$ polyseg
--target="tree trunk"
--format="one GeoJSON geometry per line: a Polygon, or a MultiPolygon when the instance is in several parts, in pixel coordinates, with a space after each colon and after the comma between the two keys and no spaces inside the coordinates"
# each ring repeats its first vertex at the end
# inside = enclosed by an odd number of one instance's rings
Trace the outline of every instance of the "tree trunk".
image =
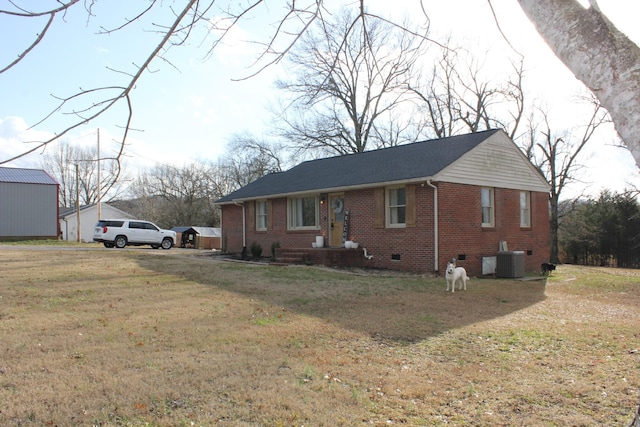
{"type": "Polygon", "coordinates": [[[584,8],[575,0],[518,0],[520,5],[539,33],[556,55],[595,95],[610,115],[618,133],[632,154],[638,167],[640,167],[640,48],[614,26],[596,7],[584,8]]]}
{"type": "Polygon", "coordinates": [[[557,194],[554,194],[550,199],[550,258],[549,262],[554,263],[559,263],[559,252],[558,231],[559,227],[558,214],[558,200],[559,198],[557,194]]]}

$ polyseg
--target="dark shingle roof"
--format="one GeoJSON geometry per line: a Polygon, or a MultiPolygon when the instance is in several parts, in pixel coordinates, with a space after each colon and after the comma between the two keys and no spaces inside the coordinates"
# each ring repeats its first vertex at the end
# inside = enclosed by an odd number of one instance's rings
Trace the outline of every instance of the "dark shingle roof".
{"type": "Polygon", "coordinates": [[[216,201],[216,203],[227,203],[232,201],[278,195],[367,185],[431,177],[455,161],[499,130],[490,130],[481,132],[403,145],[361,153],[315,160],[304,162],[287,171],[267,175],[216,201]]]}
{"type": "Polygon", "coordinates": [[[35,169],[13,168],[0,167],[0,182],[31,184],[41,184],[58,185],[57,181],[46,172],[43,170],[35,169]]]}

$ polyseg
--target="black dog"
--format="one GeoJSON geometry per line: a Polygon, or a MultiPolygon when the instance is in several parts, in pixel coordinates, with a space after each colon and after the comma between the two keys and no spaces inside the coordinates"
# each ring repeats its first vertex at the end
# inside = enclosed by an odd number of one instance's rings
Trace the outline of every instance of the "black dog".
{"type": "Polygon", "coordinates": [[[551,271],[557,270],[556,269],[556,265],[550,263],[546,263],[546,262],[541,264],[541,269],[542,275],[550,275],[551,271]]]}

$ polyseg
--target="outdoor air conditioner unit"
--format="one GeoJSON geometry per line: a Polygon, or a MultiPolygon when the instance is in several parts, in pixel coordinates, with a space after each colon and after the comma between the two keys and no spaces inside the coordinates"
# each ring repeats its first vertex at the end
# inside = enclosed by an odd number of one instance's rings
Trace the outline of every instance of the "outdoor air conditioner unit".
{"type": "Polygon", "coordinates": [[[500,251],[497,253],[496,268],[496,277],[503,278],[517,278],[524,277],[524,266],[525,262],[524,255],[524,251],[500,251]]]}

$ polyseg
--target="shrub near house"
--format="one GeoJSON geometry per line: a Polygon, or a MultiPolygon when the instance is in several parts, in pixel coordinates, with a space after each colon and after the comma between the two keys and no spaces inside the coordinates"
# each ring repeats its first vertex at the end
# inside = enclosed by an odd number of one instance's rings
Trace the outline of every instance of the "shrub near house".
{"type": "Polygon", "coordinates": [[[535,271],[549,256],[548,183],[502,130],[482,132],[410,144],[362,153],[304,162],[288,171],[265,176],[217,201],[222,210],[222,232],[227,251],[240,252],[250,241],[268,247],[277,241],[284,248],[310,248],[317,235],[323,236],[327,248],[342,248],[346,239],[357,242],[363,256],[365,247],[369,256],[361,259],[366,266],[404,270],[425,273],[443,272],[448,260],[454,257],[472,275],[483,274],[483,259],[496,256],[501,241],[507,241],[510,250],[524,251],[526,271],[535,271]]]}

